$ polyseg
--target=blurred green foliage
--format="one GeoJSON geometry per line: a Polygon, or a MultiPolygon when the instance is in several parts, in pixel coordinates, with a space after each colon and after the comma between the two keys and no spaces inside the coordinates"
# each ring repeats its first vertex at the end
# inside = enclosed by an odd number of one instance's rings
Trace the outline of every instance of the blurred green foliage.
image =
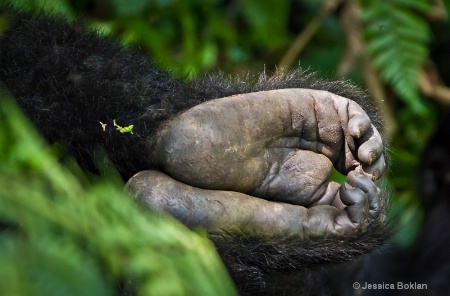
{"type": "Polygon", "coordinates": [[[420,15],[428,12],[431,7],[431,1],[407,1],[403,0],[377,1],[374,6],[375,1],[363,0],[363,11],[362,18],[365,23],[365,34],[368,41],[368,53],[371,55],[374,65],[377,66],[383,79],[391,83],[399,98],[404,99],[407,104],[416,112],[425,112],[424,107],[419,97],[417,86],[417,75],[428,57],[428,51],[427,44],[430,38],[430,33],[428,23],[420,15]]]}
{"type": "Polygon", "coordinates": [[[207,239],[206,234],[198,234],[190,231],[174,219],[159,213],[144,213],[123,190],[123,184],[119,177],[90,181],[86,178],[80,180],[80,170],[74,174],[59,163],[49,149],[5,93],[0,93],[0,263],[0,295],[116,295],[120,290],[135,291],[137,295],[236,295],[235,289],[211,242],[207,239]]]}
{"type": "MultiPolygon", "coordinates": [[[[44,8],[48,11],[52,10],[70,17],[85,17],[92,27],[102,33],[117,37],[125,44],[138,45],[163,67],[180,77],[193,77],[199,73],[218,69],[235,74],[267,70],[272,72],[295,38],[320,11],[322,5],[331,1],[293,0],[193,0],[30,0],[14,0],[16,4],[29,8],[44,8]]],[[[389,104],[399,130],[391,140],[392,169],[386,183],[391,188],[393,201],[392,214],[399,220],[400,231],[395,241],[404,245],[411,244],[422,223],[423,214],[415,192],[414,174],[420,152],[442,111],[441,106],[422,97],[418,91],[417,74],[428,58],[432,37],[427,17],[432,1],[426,0],[411,1],[407,0],[379,1],[360,0],[362,29],[367,47],[366,53],[374,65],[392,100],[389,104]]],[[[316,70],[324,77],[335,78],[337,68],[346,49],[345,37],[341,27],[338,13],[332,13],[323,20],[321,27],[301,53],[295,66],[316,70]]],[[[364,88],[362,69],[358,67],[350,72],[347,78],[364,88]]]]}

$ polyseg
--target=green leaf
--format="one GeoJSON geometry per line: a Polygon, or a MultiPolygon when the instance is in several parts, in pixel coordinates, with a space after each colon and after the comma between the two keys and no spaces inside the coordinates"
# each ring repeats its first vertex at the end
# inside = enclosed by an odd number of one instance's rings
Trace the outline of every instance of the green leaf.
{"type": "Polygon", "coordinates": [[[361,1],[364,9],[362,15],[362,19],[364,23],[364,35],[367,41],[367,52],[371,58],[374,65],[378,70],[382,79],[387,83],[391,85],[396,94],[412,109],[419,113],[423,112],[424,108],[419,95],[417,82],[419,72],[425,62],[428,55],[428,49],[427,44],[430,39],[430,30],[426,21],[425,22],[423,12],[430,8],[430,3],[426,0],[411,1],[399,0],[393,0],[391,1],[361,1]]]}

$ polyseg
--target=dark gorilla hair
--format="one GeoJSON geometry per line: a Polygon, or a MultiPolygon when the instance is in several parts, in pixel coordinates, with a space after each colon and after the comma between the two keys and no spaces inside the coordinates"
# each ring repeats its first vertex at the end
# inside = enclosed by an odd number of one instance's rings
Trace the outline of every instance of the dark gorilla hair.
{"type": "MultiPolygon", "coordinates": [[[[296,70],[280,76],[269,76],[265,73],[243,77],[229,77],[222,73],[204,75],[193,80],[185,79],[175,80],[170,73],[157,68],[153,62],[137,50],[123,47],[117,42],[95,32],[91,32],[80,22],[71,23],[59,17],[18,12],[10,8],[1,10],[11,16],[11,22],[6,33],[0,37],[0,79],[12,93],[20,106],[42,134],[51,142],[60,142],[84,169],[96,172],[94,162],[101,158],[110,160],[126,181],[140,170],[158,169],[143,152],[152,150],[157,131],[162,124],[174,116],[207,100],[256,91],[291,88],[305,88],[328,91],[355,101],[361,105],[369,115],[373,123],[380,129],[381,120],[363,91],[343,81],[325,81],[306,71],[296,70]],[[114,121],[123,126],[134,124],[133,133],[124,134],[116,132],[112,124],[102,127],[101,123],[114,121]]],[[[391,232],[386,223],[372,223],[367,231],[352,237],[340,238],[328,238],[316,241],[273,240],[257,238],[234,237],[225,241],[213,239],[223,260],[242,293],[289,294],[313,293],[317,289],[324,293],[329,289],[306,268],[351,260],[382,245],[391,232]]]]}
{"type": "Polygon", "coordinates": [[[294,71],[282,76],[270,77],[265,75],[241,77],[228,77],[223,74],[206,75],[192,81],[174,79],[168,72],[158,69],[152,61],[136,50],[125,49],[118,42],[89,31],[80,23],[69,24],[59,18],[42,15],[15,14],[13,23],[1,41],[1,79],[13,93],[17,100],[41,132],[51,141],[62,141],[83,166],[93,170],[92,160],[99,147],[103,148],[125,179],[142,170],[152,168],[153,164],[147,162],[141,151],[148,151],[160,124],[175,115],[207,100],[256,91],[291,88],[307,88],[328,91],[353,100],[362,105],[375,124],[380,125],[380,119],[368,100],[366,94],[357,88],[342,81],[326,81],[317,79],[316,75],[300,70],[294,71]],[[114,118],[118,124],[134,123],[132,136],[113,132],[115,126],[107,126],[104,132],[99,122],[112,122],[114,118]]]}
{"type": "MultiPolygon", "coordinates": [[[[450,245],[450,193],[450,146],[447,140],[450,136],[450,109],[446,114],[428,140],[420,156],[416,170],[416,191],[425,215],[425,222],[418,236],[410,246],[390,245],[363,258],[360,263],[361,267],[350,281],[362,283],[385,283],[389,284],[404,283],[414,283],[426,285],[426,289],[413,291],[397,289],[383,290],[367,289],[361,295],[368,296],[425,295],[446,296],[450,292],[450,254],[448,250],[450,245]]],[[[354,291],[351,290],[351,282],[349,281],[344,284],[335,285],[340,295],[353,295],[354,291]]],[[[327,275],[331,278],[334,274],[327,275]]]]}

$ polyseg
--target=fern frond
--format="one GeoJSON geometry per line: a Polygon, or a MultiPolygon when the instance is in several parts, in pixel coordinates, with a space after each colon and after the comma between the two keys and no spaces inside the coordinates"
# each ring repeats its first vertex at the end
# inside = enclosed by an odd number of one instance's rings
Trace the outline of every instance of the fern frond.
{"type": "Polygon", "coordinates": [[[382,79],[389,84],[401,99],[410,107],[417,112],[423,111],[423,106],[418,93],[417,81],[419,72],[423,65],[428,55],[428,51],[427,44],[430,38],[430,31],[428,25],[423,16],[431,8],[431,4],[429,0],[418,0],[414,1],[406,0],[392,0],[388,1],[361,1],[363,8],[362,20],[364,24],[364,32],[367,43],[367,51],[374,65],[378,70],[382,79]]]}

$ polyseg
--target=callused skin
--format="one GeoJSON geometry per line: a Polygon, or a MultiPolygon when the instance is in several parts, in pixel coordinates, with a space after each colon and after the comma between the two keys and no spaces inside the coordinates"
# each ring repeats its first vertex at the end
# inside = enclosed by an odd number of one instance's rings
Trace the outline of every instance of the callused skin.
{"type": "Polygon", "coordinates": [[[385,168],[382,139],[367,115],[357,103],[325,91],[302,89],[284,89],[238,95],[210,101],[196,106],[170,121],[160,133],[153,157],[164,171],[177,180],[199,188],[237,191],[271,200],[283,201],[300,205],[309,206],[318,202],[323,198],[329,184],[328,180],[333,166],[345,175],[359,164],[363,166],[364,171],[372,175],[377,180],[385,168]]]}
{"type": "Polygon", "coordinates": [[[336,197],[346,203],[337,205],[318,205],[308,208],[281,202],[273,202],[234,191],[209,190],[197,188],[180,182],[158,171],[142,171],[130,179],[126,187],[136,198],[139,204],[150,208],[162,210],[172,215],[185,225],[191,228],[200,227],[205,228],[210,235],[239,235],[247,237],[276,238],[303,240],[322,238],[330,236],[349,236],[365,230],[370,222],[377,218],[379,207],[380,189],[360,171],[350,171],[347,182],[337,190],[336,197]],[[349,184],[360,187],[354,187],[349,184]]]}
{"type": "Polygon", "coordinates": [[[352,101],[325,91],[302,89],[283,89],[245,94],[208,101],[192,108],[170,121],[160,130],[158,140],[151,156],[162,170],[170,176],[151,171],[143,172],[130,179],[127,186],[131,192],[147,205],[168,211],[190,227],[203,226],[212,234],[231,233],[271,237],[296,237],[304,239],[334,235],[349,235],[365,229],[370,221],[378,218],[381,191],[373,181],[379,178],[385,170],[382,138],[362,108],[352,101]],[[341,172],[348,175],[347,182],[343,185],[328,181],[333,166],[341,172]]]}

